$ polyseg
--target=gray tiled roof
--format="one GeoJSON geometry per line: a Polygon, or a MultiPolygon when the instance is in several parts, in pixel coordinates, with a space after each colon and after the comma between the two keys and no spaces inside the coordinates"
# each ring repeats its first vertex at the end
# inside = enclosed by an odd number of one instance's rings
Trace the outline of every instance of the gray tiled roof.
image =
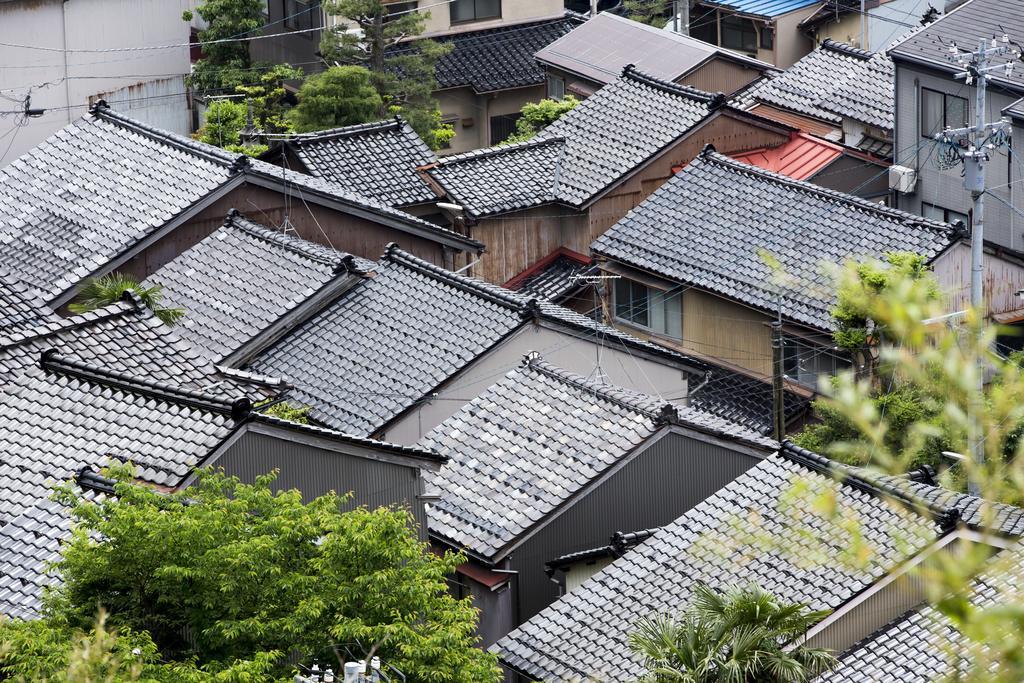
{"type": "MultiPolygon", "coordinates": [[[[950,59],[949,46],[955,42],[961,50],[973,51],[978,48],[979,40],[987,41],[994,37],[1001,38],[1005,31],[1013,41],[1020,42],[1024,33],[1024,13],[1016,0],[971,0],[962,4],[922,29],[915,31],[893,44],[889,51],[894,60],[915,62],[953,74],[963,70],[956,62],[950,59]]],[[[1007,79],[1002,69],[995,70],[990,75],[994,87],[1009,86],[1019,93],[1024,92],[1024,71],[1018,66],[1007,79]]],[[[1011,54],[991,58],[992,65],[1015,61],[1011,54]]]]}
{"type": "MultiPolygon", "coordinates": [[[[773,433],[773,400],[771,383],[723,366],[712,366],[706,384],[698,389],[695,385],[688,398],[691,406],[704,412],[715,415],[761,434],[767,435],[773,433]]],[[[811,405],[810,399],[787,389],[784,393],[785,416],[787,423],[806,413],[811,405]]]]}
{"type": "Polygon", "coordinates": [[[492,148],[444,158],[429,172],[471,215],[482,216],[516,210],[553,202],[580,208],[684,134],[721,104],[720,96],[658,80],[627,67],[621,76],[554,122],[529,142],[505,147],[492,148]]]}
{"type": "Polygon", "coordinates": [[[333,181],[362,195],[373,198],[392,206],[403,206],[437,201],[437,196],[417,172],[416,168],[436,161],[436,156],[408,124],[399,117],[383,121],[357,125],[293,137],[285,142],[285,146],[300,159],[308,173],[333,181]]]}
{"type": "MultiPolygon", "coordinates": [[[[929,604],[902,615],[850,649],[832,671],[815,679],[815,683],[871,683],[890,680],[905,683],[932,683],[936,681],[953,680],[966,673],[970,664],[960,647],[963,636],[943,614],[929,604]]],[[[1021,588],[1024,583],[1024,547],[1018,544],[994,558],[994,570],[985,573],[975,581],[968,599],[973,608],[982,609],[1019,601],[1021,588]]]]}
{"type": "Polygon", "coordinates": [[[627,64],[634,64],[640,71],[668,81],[675,81],[713,57],[718,56],[763,71],[775,70],[771,65],[682,34],[660,29],[607,12],[602,12],[536,53],[538,61],[603,84],[615,80],[627,64]]]}
{"type": "Polygon", "coordinates": [[[596,275],[599,270],[597,266],[591,263],[589,258],[581,258],[561,251],[555,251],[554,258],[548,257],[518,276],[503,286],[528,296],[533,296],[551,301],[558,302],[589,286],[586,282],[574,278],[584,275],[596,275]]]}
{"type": "Polygon", "coordinates": [[[283,376],[295,384],[294,400],[312,407],[311,415],[323,424],[354,434],[372,434],[523,325],[536,316],[587,336],[599,330],[606,341],[657,354],[676,363],[690,363],[688,359],[637,339],[554,304],[534,301],[524,295],[431,265],[392,245],[364,280],[253,360],[250,366],[258,373],[283,376]]]}
{"type": "Polygon", "coordinates": [[[937,522],[929,516],[903,515],[861,480],[849,475],[840,482],[828,473],[814,455],[785,449],[758,464],[524,624],[491,647],[505,662],[540,681],[630,681],[644,674],[642,662],[630,649],[626,640],[638,621],[653,614],[677,613],[687,606],[695,583],[702,582],[719,589],[754,581],[783,599],[807,604],[816,609],[836,608],[886,574],[916,548],[937,535],[937,522]],[[856,515],[865,539],[875,552],[869,564],[859,568],[839,559],[849,542],[847,533],[808,509],[795,509],[802,499],[789,496],[798,480],[811,492],[834,491],[839,508],[856,515]],[[816,556],[822,544],[835,556],[823,561],[806,561],[816,556]],[[770,534],[774,542],[765,546],[758,533],[770,534]]]}
{"type": "Polygon", "coordinates": [[[336,279],[351,277],[348,268],[370,268],[374,264],[258,224],[232,211],[223,226],[164,266],[146,280],[145,285],[162,285],[163,305],[184,309],[185,314],[176,327],[177,332],[212,359],[219,361],[232,353],[336,279]]]}
{"type": "Polygon", "coordinates": [[[895,102],[894,85],[894,65],[885,53],[870,53],[827,38],[821,46],[801,59],[783,72],[770,74],[750,87],[739,96],[738,103],[747,108],[760,102],[835,123],[847,118],[889,131],[894,127],[895,102]]]}
{"type": "Polygon", "coordinates": [[[124,373],[50,353],[0,394],[0,478],[0,614],[30,615],[38,609],[39,587],[49,580],[38,572],[57,550],[55,541],[67,532],[66,513],[46,503],[54,486],[85,467],[93,469],[117,462],[133,462],[138,468],[138,477],[142,482],[175,488],[231,435],[249,421],[284,426],[323,438],[345,441],[436,464],[444,458],[420,449],[383,443],[315,427],[299,425],[253,412],[251,401],[233,392],[233,385],[210,386],[209,394],[172,382],[158,382],[136,372],[124,373]]]}
{"type": "Polygon", "coordinates": [[[0,335],[24,327],[31,327],[40,323],[56,319],[56,314],[46,306],[30,288],[18,281],[0,275],[0,335]]]}
{"type": "Polygon", "coordinates": [[[286,180],[297,193],[324,196],[345,210],[354,210],[396,227],[474,248],[466,238],[323,179],[292,172],[180,136],[146,126],[101,106],[66,127],[0,171],[0,270],[40,290],[47,300],[57,296],[164,226],[181,217],[187,209],[228,188],[231,181],[242,176],[248,182],[261,181],[275,186],[286,180]]]}
{"type": "Polygon", "coordinates": [[[778,279],[760,254],[767,252],[780,261],[785,277],[781,300],[784,317],[825,331],[834,327],[830,313],[835,301],[833,282],[823,266],[861,257],[881,258],[889,251],[910,251],[932,259],[958,239],[954,228],[865,200],[785,177],[706,150],[594,242],[591,251],[677,282],[690,284],[774,313],[777,305],[778,279]]]}
{"type": "Polygon", "coordinates": [[[198,388],[225,380],[213,365],[178,336],[177,331],[167,327],[142,304],[130,299],[87,313],[40,323],[33,327],[0,331],[0,388],[11,382],[38,363],[42,352],[51,349],[87,362],[94,362],[114,371],[135,373],[160,381],[172,381],[180,385],[198,388]]]}
{"type": "Polygon", "coordinates": [[[775,443],[714,417],[646,395],[582,377],[553,366],[538,358],[530,358],[419,440],[420,445],[450,457],[448,465],[428,475],[428,482],[442,495],[428,510],[430,533],[490,561],[500,559],[520,537],[668,424],[679,423],[716,431],[770,450],[775,443]]]}
{"type": "MultiPolygon", "coordinates": [[[[567,11],[565,16],[522,24],[513,24],[485,30],[457,33],[438,37],[433,40],[453,45],[451,51],[436,62],[436,77],[438,89],[468,87],[477,93],[486,93],[543,84],[546,73],[533,57],[536,52],[568,32],[583,21],[583,17],[567,11]]],[[[415,53],[417,43],[413,42],[389,49],[389,55],[406,55],[415,53]]]]}

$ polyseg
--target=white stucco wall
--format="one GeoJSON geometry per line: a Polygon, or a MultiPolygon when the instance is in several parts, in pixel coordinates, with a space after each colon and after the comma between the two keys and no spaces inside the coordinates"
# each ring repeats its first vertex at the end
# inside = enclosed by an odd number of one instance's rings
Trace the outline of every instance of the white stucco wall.
{"type": "MultiPolygon", "coordinates": [[[[0,95],[20,101],[31,91],[32,107],[49,109],[42,117],[30,119],[11,133],[20,116],[7,116],[0,119],[0,167],[5,165],[87,111],[90,98],[103,93],[130,105],[132,116],[179,133],[189,133],[189,116],[185,104],[183,78],[191,70],[187,46],[153,50],[103,53],[63,52],[67,49],[102,49],[188,43],[190,25],[181,19],[183,11],[189,7],[189,0],[29,0],[22,2],[0,2],[0,42],[28,46],[33,48],[0,46],[0,95]]],[[[19,105],[6,99],[0,100],[0,110],[20,109],[19,105]]]]}
{"type": "MultiPolygon", "coordinates": [[[[441,389],[433,400],[422,405],[387,429],[382,438],[390,442],[408,445],[417,442],[421,436],[462,408],[467,403],[496,383],[508,372],[519,366],[526,354],[534,350],[551,364],[584,376],[590,375],[596,366],[597,346],[594,342],[542,326],[530,324],[524,327],[479,359],[451,383],[441,389]]],[[[609,383],[684,403],[687,392],[687,376],[682,370],[641,358],[635,354],[604,347],[601,352],[601,366],[609,383]]]]}

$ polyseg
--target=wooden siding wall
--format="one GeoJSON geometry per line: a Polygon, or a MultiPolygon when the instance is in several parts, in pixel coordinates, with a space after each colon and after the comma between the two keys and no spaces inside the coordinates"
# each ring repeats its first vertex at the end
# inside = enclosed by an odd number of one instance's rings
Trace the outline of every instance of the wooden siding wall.
{"type": "Polygon", "coordinates": [[[750,109],[751,112],[782,123],[798,128],[803,131],[819,137],[827,137],[831,134],[834,139],[840,139],[842,131],[840,124],[833,125],[814,119],[762,104],[758,104],[750,109]]]}
{"type": "MultiPolygon", "coordinates": [[[[1024,302],[1015,293],[1024,288],[1024,267],[1012,261],[1002,259],[991,253],[984,253],[984,276],[983,287],[985,299],[988,303],[989,313],[996,315],[1024,309],[1024,302]]],[[[950,312],[963,310],[970,305],[970,246],[961,242],[934,261],[933,268],[940,285],[948,298],[948,308],[950,312]]]]}
{"type": "Polygon", "coordinates": [[[672,167],[686,166],[709,142],[724,154],[782,144],[789,136],[723,114],[713,118],[661,153],[635,174],[611,190],[582,213],[556,205],[549,205],[482,220],[472,230],[472,236],[487,245],[487,251],[473,270],[473,274],[496,284],[502,284],[543,258],[559,247],[566,247],[585,254],[589,253],[591,243],[656,190],[673,175],[672,167]]]}
{"type": "Polygon", "coordinates": [[[683,327],[683,348],[700,355],[719,358],[732,365],[741,367],[761,376],[771,376],[771,333],[768,325],[770,316],[712,294],[689,288],[683,295],[682,307],[683,327]]]}
{"type": "Polygon", "coordinates": [[[420,468],[348,455],[305,443],[296,442],[250,431],[242,435],[217,461],[215,466],[224,468],[227,474],[237,476],[244,482],[251,482],[274,469],[279,469],[279,474],[273,485],[279,490],[299,489],[305,502],[332,491],[342,494],[352,491],[353,497],[344,508],[349,509],[362,505],[372,509],[383,506],[405,507],[412,512],[418,525],[421,539],[426,540],[426,516],[423,501],[418,497],[420,489],[420,468]]]}
{"type": "Polygon", "coordinates": [[[671,432],[646,447],[644,451],[535,534],[512,554],[511,568],[517,570],[518,620],[521,624],[558,598],[558,585],[544,573],[544,563],[567,553],[605,545],[616,531],[628,532],[662,526],[674,520],[757,463],[759,459],[753,455],[695,437],[671,432]]]}
{"type": "MultiPolygon", "coordinates": [[[[292,200],[289,220],[300,237],[375,261],[382,255],[387,244],[393,241],[418,256],[438,265],[444,265],[442,245],[373,222],[311,203],[307,198],[308,209],[296,195],[292,200]]],[[[139,277],[146,277],[213,232],[222,225],[229,210],[235,208],[254,221],[269,227],[280,225],[284,215],[284,196],[277,191],[248,185],[244,185],[214,203],[195,217],[134,258],[118,270],[131,273],[139,277]]]]}
{"type": "Polygon", "coordinates": [[[706,92],[722,92],[728,95],[736,92],[759,78],[763,74],[759,70],[744,66],[729,60],[715,57],[696,69],[678,79],[677,83],[690,86],[706,92]]]}

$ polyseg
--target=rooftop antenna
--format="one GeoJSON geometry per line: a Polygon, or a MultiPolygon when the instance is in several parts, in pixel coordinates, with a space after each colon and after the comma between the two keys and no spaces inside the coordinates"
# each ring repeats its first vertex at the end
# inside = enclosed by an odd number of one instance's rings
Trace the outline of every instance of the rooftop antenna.
{"type": "MultiPolygon", "coordinates": [[[[611,274],[583,274],[570,275],[570,282],[582,282],[591,285],[593,294],[595,320],[600,326],[603,322],[603,310],[606,291],[605,281],[616,280],[622,276],[611,274]]],[[[603,370],[601,362],[601,352],[603,344],[602,332],[599,327],[596,337],[597,341],[596,348],[596,364],[593,372],[588,375],[588,379],[593,378],[597,384],[607,384],[607,377],[603,370]]]]}

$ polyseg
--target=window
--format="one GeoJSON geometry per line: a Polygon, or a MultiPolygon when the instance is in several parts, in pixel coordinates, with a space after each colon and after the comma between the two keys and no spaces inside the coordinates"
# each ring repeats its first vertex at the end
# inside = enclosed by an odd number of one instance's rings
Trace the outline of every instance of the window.
{"type": "Polygon", "coordinates": [[[761,26],[760,33],[760,48],[770,50],[774,49],[774,28],[769,25],[761,26]]]}
{"type": "Polygon", "coordinates": [[[516,114],[501,115],[490,117],[490,145],[496,145],[504,141],[516,131],[516,122],[522,117],[522,113],[514,113],[516,114]]]}
{"type": "Polygon", "coordinates": [[[732,15],[722,17],[721,26],[721,46],[727,48],[749,53],[757,53],[758,34],[753,21],[732,15]]]}
{"type": "Polygon", "coordinates": [[[961,221],[965,227],[970,228],[969,215],[952,210],[933,204],[922,202],[922,215],[926,218],[934,220],[943,221],[952,224],[961,221]]]}
{"type": "Polygon", "coordinates": [[[713,45],[718,45],[718,25],[717,10],[704,7],[700,5],[692,6],[691,12],[689,32],[690,36],[697,39],[713,45]]]}
{"type": "Polygon", "coordinates": [[[547,78],[547,96],[548,98],[560,100],[564,98],[565,94],[565,81],[562,77],[549,74],[547,78]]]}
{"type": "Polygon", "coordinates": [[[314,14],[319,12],[320,8],[319,4],[310,0],[284,0],[284,19],[283,23],[285,28],[291,30],[307,30],[315,27],[314,14]]]}
{"type": "Polygon", "coordinates": [[[784,341],[783,365],[785,375],[791,379],[805,385],[817,388],[819,378],[833,375],[851,365],[849,359],[837,352],[831,347],[817,345],[802,339],[787,336],[784,341]]]}
{"type": "Polygon", "coordinates": [[[968,106],[967,99],[922,87],[920,96],[921,132],[922,137],[932,137],[946,128],[960,128],[968,125],[968,106]]]}
{"type": "Polygon", "coordinates": [[[418,6],[418,0],[417,1],[393,2],[385,4],[384,8],[387,14],[384,19],[385,23],[394,19],[416,10],[418,6]]]}
{"type": "Polygon", "coordinates": [[[457,23],[501,17],[501,0],[453,0],[450,5],[450,23],[457,23]]]}
{"type": "Polygon", "coordinates": [[[657,333],[676,339],[682,339],[681,294],[677,292],[670,294],[621,277],[615,281],[614,296],[615,319],[645,328],[657,333]]]}

